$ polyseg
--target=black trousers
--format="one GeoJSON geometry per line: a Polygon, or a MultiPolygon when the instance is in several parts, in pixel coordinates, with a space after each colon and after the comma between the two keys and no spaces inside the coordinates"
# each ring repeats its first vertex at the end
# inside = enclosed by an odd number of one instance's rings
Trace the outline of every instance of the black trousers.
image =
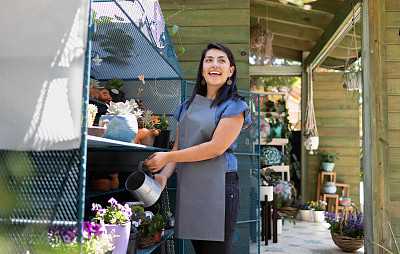
{"type": "Polygon", "coordinates": [[[192,240],[191,241],[194,247],[196,254],[231,254],[232,244],[238,217],[240,200],[240,192],[239,181],[238,177],[237,172],[227,172],[226,175],[225,198],[225,232],[224,241],[214,241],[192,240]]]}

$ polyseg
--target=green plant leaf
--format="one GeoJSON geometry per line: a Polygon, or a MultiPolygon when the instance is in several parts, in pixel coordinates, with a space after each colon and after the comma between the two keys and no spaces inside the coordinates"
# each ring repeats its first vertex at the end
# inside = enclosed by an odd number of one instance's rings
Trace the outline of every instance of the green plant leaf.
{"type": "Polygon", "coordinates": [[[123,21],[125,20],[121,17],[116,15],[113,16],[119,21],[123,21]]]}
{"type": "Polygon", "coordinates": [[[172,31],[173,35],[178,31],[179,27],[180,26],[174,25],[173,26],[173,30],[172,31]]]}
{"type": "Polygon", "coordinates": [[[185,48],[184,47],[180,47],[178,48],[180,52],[184,53],[185,52],[185,48]]]}

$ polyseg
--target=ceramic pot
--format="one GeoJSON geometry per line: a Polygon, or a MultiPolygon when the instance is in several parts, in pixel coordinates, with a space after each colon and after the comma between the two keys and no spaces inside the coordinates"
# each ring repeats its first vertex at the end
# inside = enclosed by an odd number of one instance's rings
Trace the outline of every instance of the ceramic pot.
{"type": "Polygon", "coordinates": [[[305,140],[304,145],[305,146],[307,150],[317,150],[319,145],[319,137],[310,137],[305,140]]]}
{"type": "Polygon", "coordinates": [[[300,208],[299,212],[301,220],[306,221],[310,221],[312,216],[312,211],[310,210],[301,210],[300,208]]]}
{"type": "Polygon", "coordinates": [[[340,196],[339,199],[339,205],[343,206],[347,206],[350,205],[351,201],[351,198],[349,197],[344,197],[340,196]]]}
{"type": "Polygon", "coordinates": [[[129,237],[129,241],[128,245],[127,254],[136,254],[137,248],[138,250],[138,245],[140,234],[139,232],[135,233],[131,233],[129,237]]]}
{"type": "Polygon", "coordinates": [[[156,147],[163,148],[167,149],[169,144],[171,130],[161,129],[161,130],[158,136],[155,137],[154,144],[153,146],[156,147]]]}
{"type": "Polygon", "coordinates": [[[324,193],[329,194],[335,194],[337,190],[337,188],[334,182],[326,182],[324,185],[324,189],[323,187],[324,193]]]}
{"type": "Polygon", "coordinates": [[[152,236],[154,240],[155,243],[157,243],[161,241],[161,236],[162,232],[159,232],[153,235],[152,236]]]}
{"type": "Polygon", "coordinates": [[[271,127],[270,129],[270,133],[269,137],[277,138],[281,138],[282,137],[281,134],[283,125],[281,124],[280,124],[276,127],[271,127]],[[276,134],[275,135],[275,136],[272,135],[276,134]]]}
{"type": "MultiPolygon", "coordinates": [[[[277,219],[277,233],[278,235],[282,234],[282,225],[283,227],[282,219],[277,219]]],[[[273,220],[271,220],[271,225],[273,225],[273,220]]]]}
{"type": "Polygon", "coordinates": [[[332,172],[334,168],[335,164],[336,163],[330,162],[322,162],[321,164],[322,170],[328,172],[332,172]]]}
{"type": "Polygon", "coordinates": [[[106,126],[107,128],[103,136],[105,138],[117,140],[131,143],[135,138],[138,132],[138,125],[137,120],[135,115],[131,114],[127,115],[109,115],[101,116],[99,124],[101,127],[104,120],[109,120],[109,122],[106,126]]]}
{"type": "Polygon", "coordinates": [[[268,201],[272,201],[273,199],[273,186],[260,186],[260,201],[265,201],[265,195],[268,195],[268,201]]]}
{"type": "Polygon", "coordinates": [[[175,217],[168,217],[170,218],[165,218],[165,221],[167,224],[165,228],[166,229],[172,229],[174,226],[175,221],[175,217]]]}
{"type": "Polygon", "coordinates": [[[155,138],[155,137],[159,135],[160,131],[161,130],[154,129],[150,129],[150,131],[149,135],[148,135],[139,141],[143,145],[149,146],[153,146],[155,138]]]}
{"type": "Polygon", "coordinates": [[[325,211],[313,211],[314,222],[320,223],[324,222],[325,218],[325,214],[324,216],[325,211]]]}
{"type": "Polygon", "coordinates": [[[113,237],[112,242],[115,247],[112,253],[115,254],[126,254],[127,252],[128,245],[130,236],[130,232],[131,224],[127,223],[123,225],[114,225],[106,224],[105,227],[108,235],[113,229],[114,231],[114,235],[117,237],[113,237]]]}

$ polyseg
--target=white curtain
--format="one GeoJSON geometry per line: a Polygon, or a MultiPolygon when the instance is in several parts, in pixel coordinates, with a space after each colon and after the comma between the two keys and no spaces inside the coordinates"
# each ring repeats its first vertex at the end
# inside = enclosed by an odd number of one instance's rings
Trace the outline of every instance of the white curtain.
{"type": "Polygon", "coordinates": [[[82,95],[85,55],[87,39],[89,11],[90,5],[89,0],[39,0],[23,1],[5,0],[0,11],[0,115],[0,149],[33,151],[74,149],[80,146],[81,139],[82,95]]]}

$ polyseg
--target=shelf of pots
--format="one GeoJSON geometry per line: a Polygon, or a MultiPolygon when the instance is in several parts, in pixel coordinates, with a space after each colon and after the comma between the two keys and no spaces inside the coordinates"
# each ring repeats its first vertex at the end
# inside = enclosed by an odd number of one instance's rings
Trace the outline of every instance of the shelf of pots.
{"type": "Polygon", "coordinates": [[[338,159],[337,154],[330,153],[323,151],[322,152],[318,152],[316,153],[318,156],[319,162],[320,160],[322,170],[328,172],[332,172],[334,168],[335,164],[335,160],[336,162],[339,158],[338,159]]]}

